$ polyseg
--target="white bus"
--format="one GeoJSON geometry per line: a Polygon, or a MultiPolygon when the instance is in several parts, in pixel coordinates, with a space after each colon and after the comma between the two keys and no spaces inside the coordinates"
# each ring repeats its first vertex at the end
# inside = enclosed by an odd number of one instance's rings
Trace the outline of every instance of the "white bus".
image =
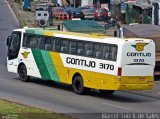
{"type": "Polygon", "coordinates": [[[153,76],[155,64],[155,45],[153,41],[149,39],[136,38],[132,38],[126,39],[110,37],[104,35],[90,34],[85,34],[52,30],[43,29],[39,28],[25,28],[21,29],[17,29],[13,30],[12,35],[8,37],[7,42],[8,49],[7,62],[7,67],[9,72],[18,73],[21,81],[28,81],[30,77],[36,77],[57,82],[60,82],[68,84],[72,86],[75,93],[80,94],[84,94],[87,90],[91,88],[99,90],[104,93],[108,94],[112,94],[115,90],[149,90],[153,88],[154,82],[154,76],[153,76]]]}

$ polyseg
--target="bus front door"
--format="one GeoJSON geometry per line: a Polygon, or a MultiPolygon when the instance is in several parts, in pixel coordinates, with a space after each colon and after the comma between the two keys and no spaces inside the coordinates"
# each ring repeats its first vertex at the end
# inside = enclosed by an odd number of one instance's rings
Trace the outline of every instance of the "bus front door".
{"type": "Polygon", "coordinates": [[[7,59],[7,68],[9,72],[13,72],[17,73],[18,60],[17,56],[18,57],[20,47],[21,37],[21,32],[13,32],[10,38],[10,40],[8,44],[8,48],[7,59]]]}

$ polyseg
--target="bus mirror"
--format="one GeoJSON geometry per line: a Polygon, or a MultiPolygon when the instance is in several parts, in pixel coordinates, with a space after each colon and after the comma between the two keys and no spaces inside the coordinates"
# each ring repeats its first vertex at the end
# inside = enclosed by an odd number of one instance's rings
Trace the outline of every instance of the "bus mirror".
{"type": "Polygon", "coordinates": [[[117,37],[117,31],[114,31],[114,37],[117,37]]]}
{"type": "Polygon", "coordinates": [[[7,47],[8,46],[10,42],[11,38],[11,36],[8,36],[7,41],[6,45],[7,43],[7,47]]]}

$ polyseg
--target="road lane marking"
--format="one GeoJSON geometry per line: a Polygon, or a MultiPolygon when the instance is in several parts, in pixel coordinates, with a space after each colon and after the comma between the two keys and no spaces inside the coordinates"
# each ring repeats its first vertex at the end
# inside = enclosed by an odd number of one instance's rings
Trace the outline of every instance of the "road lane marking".
{"type": "Polygon", "coordinates": [[[7,5],[10,11],[14,18],[17,24],[18,23],[19,25],[19,22],[14,12],[13,11],[13,10],[10,6],[7,0],[5,0],[5,2],[7,5]]]}
{"type": "Polygon", "coordinates": [[[124,107],[120,106],[107,103],[103,102],[102,103],[102,104],[110,106],[119,108],[132,111],[134,110],[124,107]]]}

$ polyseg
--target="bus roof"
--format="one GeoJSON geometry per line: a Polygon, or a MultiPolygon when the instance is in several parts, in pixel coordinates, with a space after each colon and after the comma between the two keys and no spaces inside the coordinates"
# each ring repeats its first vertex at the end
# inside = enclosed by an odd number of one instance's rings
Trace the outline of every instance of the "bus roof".
{"type": "Polygon", "coordinates": [[[22,29],[17,29],[14,31],[22,31],[28,33],[34,34],[41,35],[51,36],[62,37],[62,35],[66,37],[66,38],[77,39],[77,36],[79,40],[83,40],[84,38],[88,38],[84,40],[86,40],[91,41],[88,39],[92,38],[90,39],[95,39],[99,42],[108,42],[109,39],[109,42],[115,42],[117,44],[116,42],[119,41],[117,42],[133,41],[137,40],[138,41],[149,40],[150,42],[150,39],[138,38],[120,38],[108,36],[105,34],[98,34],[92,33],[88,34],[82,33],[71,32],[63,31],[59,31],[55,29],[49,28],[31,28],[25,27],[22,29]]]}
{"type": "Polygon", "coordinates": [[[99,38],[103,38],[110,37],[105,34],[100,34],[92,33],[88,34],[80,33],[73,32],[61,31],[53,29],[49,29],[45,28],[47,29],[39,28],[28,28],[27,30],[26,28],[26,33],[31,33],[40,35],[53,36],[56,34],[58,34],[71,35],[84,37],[99,38]]]}

